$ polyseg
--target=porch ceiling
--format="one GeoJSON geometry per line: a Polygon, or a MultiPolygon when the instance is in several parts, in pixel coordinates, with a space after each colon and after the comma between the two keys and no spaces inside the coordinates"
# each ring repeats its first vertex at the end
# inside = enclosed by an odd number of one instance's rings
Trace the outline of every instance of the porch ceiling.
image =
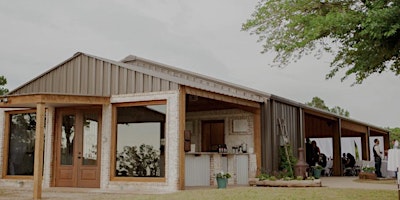
{"type": "Polygon", "coordinates": [[[238,108],[238,105],[231,103],[216,100],[197,96],[189,95],[187,95],[186,106],[186,111],[189,112],[207,111],[210,110],[216,110],[231,109],[238,108]]]}

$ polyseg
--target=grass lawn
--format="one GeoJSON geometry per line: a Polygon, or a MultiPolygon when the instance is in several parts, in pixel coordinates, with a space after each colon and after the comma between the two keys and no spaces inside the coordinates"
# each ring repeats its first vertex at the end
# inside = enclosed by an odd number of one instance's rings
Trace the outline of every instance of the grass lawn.
{"type": "MultiPolygon", "coordinates": [[[[218,189],[214,188],[196,189],[187,190],[174,193],[166,194],[143,195],[135,194],[121,194],[99,193],[53,193],[43,193],[43,199],[55,199],[60,200],[65,199],[78,200],[82,199],[89,200],[106,200],[104,199],[127,200],[133,199],[146,200],[156,199],[165,200],[193,200],[202,199],[217,200],[221,199],[238,200],[267,199],[290,200],[306,199],[309,200],[311,199],[338,200],[365,200],[374,199],[385,200],[398,199],[398,194],[396,190],[381,190],[359,189],[340,189],[323,187],[319,188],[315,187],[303,188],[266,187],[229,187],[226,189],[218,189]]],[[[16,191],[5,191],[4,189],[0,189],[0,199],[32,199],[32,191],[24,191],[23,193],[16,191]]]]}
{"type": "MultiPolygon", "coordinates": [[[[208,199],[212,200],[223,199],[235,200],[254,199],[291,199],[295,200],[300,199],[322,199],[326,200],[331,199],[352,200],[361,199],[359,200],[374,199],[383,199],[387,200],[394,199],[398,199],[397,195],[397,191],[377,190],[347,189],[321,188],[293,188],[271,187],[240,187],[238,188],[216,189],[186,190],[178,193],[159,195],[144,195],[136,196],[136,199],[183,199],[187,200],[194,199],[208,199]]],[[[119,199],[131,199],[128,197],[122,197],[119,199]]]]}

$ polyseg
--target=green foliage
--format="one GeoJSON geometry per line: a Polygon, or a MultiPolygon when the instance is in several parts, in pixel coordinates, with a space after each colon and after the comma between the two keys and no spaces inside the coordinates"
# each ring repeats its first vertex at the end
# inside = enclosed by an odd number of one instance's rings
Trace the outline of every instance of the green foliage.
{"type": "MultiPolygon", "coordinates": [[[[400,128],[398,127],[394,127],[396,128],[388,128],[390,132],[390,141],[395,140],[396,140],[400,141],[400,128]]],[[[392,145],[394,144],[390,143],[391,147],[392,147],[392,145]]]]}
{"type": "Polygon", "coordinates": [[[324,110],[340,115],[344,116],[349,117],[350,115],[349,111],[346,110],[338,106],[337,106],[330,108],[327,106],[325,104],[324,100],[316,96],[315,98],[314,96],[311,102],[306,102],[307,105],[324,110]]]}
{"type": "Polygon", "coordinates": [[[311,102],[307,102],[306,104],[313,107],[328,111],[330,111],[329,107],[326,106],[324,100],[323,100],[320,98],[316,96],[314,97],[313,97],[311,102]]]}
{"type": "Polygon", "coordinates": [[[323,167],[319,165],[312,166],[313,169],[319,170],[323,170],[324,168],[323,167]]]}
{"type": "Polygon", "coordinates": [[[285,177],[294,177],[294,165],[296,164],[297,160],[293,155],[292,150],[290,145],[286,145],[287,150],[289,155],[287,156],[285,150],[285,146],[281,146],[279,150],[280,156],[280,167],[281,173],[284,173],[280,176],[285,177]],[[289,160],[287,157],[289,156],[289,160]]]}
{"type": "Polygon", "coordinates": [[[275,181],[278,179],[274,176],[270,176],[268,180],[275,181]]]}
{"type": "Polygon", "coordinates": [[[258,36],[258,41],[263,43],[263,53],[273,50],[277,52],[274,62],[283,67],[290,62],[296,61],[305,55],[313,53],[317,56],[324,52],[332,53],[336,55],[331,64],[332,70],[326,75],[326,79],[334,77],[339,70],[346,70],[342,80],[351,75],[355,75],[355,83],[359,84],[371,74],[378,73],[388,70],[400,75],[400,19],[400,0],[380,0],[370,1],[360,0],[356,1],[322,0],[260,0],[251,18],[242,25],[242,29],[258,36]]]}
{"type": "Polygon", "coordinates": [[[259,179],[259,181],[267,180],[271,177],[267,174],[264,173],[260,174],[257,176],[255,177],[259,179]]]}
{"type": "Polygon", "coordinates": [[[371,167],[365,166],[366,167],[362,167],[362,171],[364,172],[371,173],[375,172],[375,167],[371,167]]]}
{"type": "Polygon", "coordinates": [[[283,177],[284,182],[285,181],[288,181],[295,180],[291,177],[283,177]]]}
{"type": "Polygon", "coordinates": [[[0,76],[0,95],[3,95],[9,92],[10,91],[6,88],[2,86],[5,86],[7,84],[7,80],[4,76],[0,76]]]}
{"type": "Polygon", "coordinates": [[[138,147],[136,146],[125,146],[122,152],[117,153],[117,176],[126,176],[137,177],[135,176],[142,177],[149,176],[154,177],[159,176],[160,170],[159,162],[160,156],[159,150],[154,149],[153,145],[147,145],[143,144],[138,147]]]}
{"type": "Polygon", "coordinates": [[[227,173],[225,173],[222,171],[216,174],[216,178],[227,178],[227,179],[231,178],[231,174],[227,173]]]}
{"type": "Polygon", "coordinates": [[[344,116],[349,117],[350,114],[349,111],[346,110],[338,106],[334,106],[336,107],[331,108],[329,111],[336,114],[344,116]]]}

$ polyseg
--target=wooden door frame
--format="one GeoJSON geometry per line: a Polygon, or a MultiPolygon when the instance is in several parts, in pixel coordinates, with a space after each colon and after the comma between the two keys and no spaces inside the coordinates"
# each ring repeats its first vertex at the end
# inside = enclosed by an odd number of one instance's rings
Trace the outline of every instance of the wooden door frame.
{"type": "MultiPolygon", "coordinates": [[[[55,121],[53,129],[54,129],[54,140],[52,154],[53,159],[52,160],[52,166],[54,166],[52,172],[51,186],[56,187],[57,172],[58,172],[60,165],[60,139],[61,129],[60,129],[62,121],[63,120],[59,118],[64,114],[73,114],[80,115],[80,119],[84,115],[85,111],[90,111],[98,113],[99,120],[98,122],[97,145],[98,143],[97,154],[97,174],[96,174],[99,178],[98,189],[100,186],[101,162],[101,149],[102,143],[101,145],[102,127],[102,108],[98,106],[88,107],[56,108],[55,115],[55,121]]],[[[72,168],[76,168],[79,167],[75,163],[72,168]]],[[[74,176],[76,177],[72,179],[76,179],[79,176],[74,176]]],[[[74,148],[74,152],[75,152],[77,148],[74,148]]],[[[82,129],[82,126],[78,127],[82,129]]],[[[73,180],[74,183],[77,180],[73,180]]],[[[77,185],[72,187],[78,187],[77,185]]],[[[76,169],[73,171],[77,171],[76,169]]]]}

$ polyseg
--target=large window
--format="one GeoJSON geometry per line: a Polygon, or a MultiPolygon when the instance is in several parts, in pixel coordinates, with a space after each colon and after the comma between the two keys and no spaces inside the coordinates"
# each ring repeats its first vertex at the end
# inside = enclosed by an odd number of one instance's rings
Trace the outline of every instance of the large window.
{"type": "Polygon", "coordinates": [[[115,175],[117,177],[164,177],[165,171],[165,158],[164,154],[165,144],[165,134],[166,108],[165,101],[160,102],[153,102],[150,104],[137,104],[125,106],[116,106],[116,140],[115,175]]]}
{"type": "Polygon", "coordinates": [[[6,145],[7,159],[8,161],[7,166],[6,175],[26,175],[31,176],[33,175],[34,163],[35,136],[36,120],[36,113],[32,112],[28,112],[16,112],[8,113],[7,118],[8,130],[6,133],[6,139],[8,142],[6,145]]]}

